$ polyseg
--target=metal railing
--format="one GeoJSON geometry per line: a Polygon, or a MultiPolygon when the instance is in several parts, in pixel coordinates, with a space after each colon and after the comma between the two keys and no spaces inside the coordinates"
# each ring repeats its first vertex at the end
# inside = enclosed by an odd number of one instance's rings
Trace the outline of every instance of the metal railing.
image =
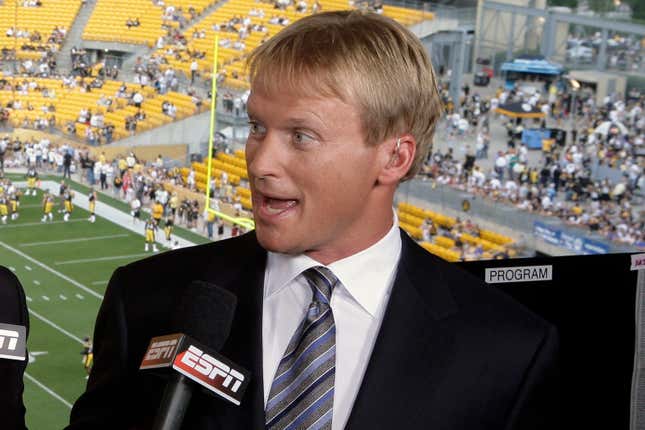
{"type": "Polygon", "coordinates": [[[457,19],[460,25],[474,25],[476,21],[477,7],[457,7],[438,3],[409,0],[386,0],[384,4],[418,10],[431,13],[438,19],[457,19]]]}

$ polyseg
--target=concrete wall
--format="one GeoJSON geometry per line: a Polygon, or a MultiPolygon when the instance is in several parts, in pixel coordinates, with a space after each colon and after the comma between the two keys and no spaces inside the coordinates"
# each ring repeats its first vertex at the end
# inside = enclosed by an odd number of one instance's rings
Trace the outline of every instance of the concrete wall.
{"type": "Polygon", "coordinates": [[[97,158],[101,153],[105,153],[106,159],[111,160],[120,155],[126,155],[130,152],[134,152],[137,158],[152,162],[160,155],[165,158],[179,161],[181,164],[185,164],[188,157],[187,145],[183,144],[153,145],[124,145],[117,144],[99,147],[88,147],[93,156],[97,158]]]}
{"type": "Polygon", "coordinates": [[[554,52],[552,59],[559,61],[563,63],[566,61],[566,53],[567,43],[568,37],[570,33],[570,24],[565,22],[558,21],[555,26],[556,30],[554,52]]]}
{"type": "Polygon", "coordinates": [[[582,235],[607,245],[611,252],[632,252],[636,250],[626,245],[622,245],[592,234],[588,229],[569,225],[554,217],[548,217],[518,209],[510,205],[496,202],[445,186],[436,186],[430,181],[416,179],[402,184],[397,191],[395,202],[407,202],[426,209],[430,209],[444,214],[462,219],[469,219],[484,228],[489,229],[513,238],[517,243],[550,255],[572,255],[572,251],[548,243],[534,235],[534,222],[538,221],[576,236],[582,235]],[[462,200],[469,200],[471,209],[467,213],[462,210],[462,200]]]}
{"type": "Polygon", "coordinates": [[[443,31],[453,31],[457,29],[459,25],[458,19],[442,18],[436,18],[432,20],[425,20],[409,28],[420,40],[430,35],[443,31]]]}
{"type": "MultiPolygon", "coordinates": [[[[495,51],[506,51],[509,42],[513,42],[513,50],[538,50],[541,42],[541,26],[536,26],[538,18],[523,16],[519,14],[515,15],[513,25],[513,14],[505,12],[496,13],[492,10],[483,8],[483,0],[479,0],[477,8],[476,29],[475,33],[481,40],[481,44],[474,44],[481,47],[481,53],[476,50],[474,58],[482,57],[490,59],[495,51]],[[527,34],[527,24],[533,24],[527,34]]],[[[494,0],[499,3],[505,3],[510,5],[546,9],[546,0],[494,0]]]]}
{"type": "Polygon", "coordinates": [[[135,146],[179,144],[184,144],[188,145],[188,153],[194,153],[201,152],[203,148],[201,144],[208,141],[209,135],[210,111],[207,111],[200,114],[146,131],[137,135],[120,140],[114,146],[135,146]]]}
{"type": "Polygon", "coordinates": [[[569,74],[572,78],[584,83],[591,83],[596,84],[596,103],[600,105],[603,103],[604,98],[614,92],[616,92],[624,95],[626,92],[627,84],[627,80],[625,76],[615,73],[602,72],[590,70],[572,70],[569,74]]]}

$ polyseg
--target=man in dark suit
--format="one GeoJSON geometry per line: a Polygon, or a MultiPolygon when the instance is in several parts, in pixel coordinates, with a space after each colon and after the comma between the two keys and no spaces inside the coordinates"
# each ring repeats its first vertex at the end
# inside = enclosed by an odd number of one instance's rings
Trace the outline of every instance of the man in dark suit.
{"type": "Polygon", "coordinates": [[[23,289],[15,275],[7,268],[0,266],[0,331],[0,382],[0,428],[15,429],[25,429],[25,408],[23,402],[23,393],[24,389],[23,376],[28,361],[24,355],[16,353],[22,347],[10,343],[11,335],[18,331],[14,326],[21,326],[25,328],[25,333],[19,333],[18,343],[24,346],[26,342],[26,337],[29,327],[29,318],[23,289]],[[24,360],[18,359],[20,355],[24,356],[24,360]]]}
{"type": "Polygon", "coordinates": [[[167,253],[117,269],[111,280],[97,320],[95,336],[95,363],[88,386],[73,408],[70,428],[149,428],[159,404],[163,383],[137,371],[150,337],[173,332],[169,316],[187,284],[198,279],[219,285],[237,295],[238,303],[230,335],[221,353],[252,372],[252,379],[239,408],[205,396],[195,396],[186,415],[185,429],[551,429],[556,428],[555,398],[557,335],[551,326],[499,292],[486,288],[463,271],[425,252],[400,230],[392,206],[397,184],[415,175],[431,147],[434,128],[442,109],[432,68],[420,42],[404,27],[379,15],[357,11],[321,13],[300,20],[257,48],[250,58],[251,95],[248,101],[250,128],[246,152],[256,231],[235,239],[167,253]]]}

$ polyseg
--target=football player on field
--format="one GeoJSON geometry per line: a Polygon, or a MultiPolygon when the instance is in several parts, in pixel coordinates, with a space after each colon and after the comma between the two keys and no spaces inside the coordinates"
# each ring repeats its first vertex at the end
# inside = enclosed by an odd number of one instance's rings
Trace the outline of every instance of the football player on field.
{"type": "Polygon", "coordinates": [[[174,220],[172,216],[168,216],[166,219],[164,226],[164,231],[166,239],[168,243],[168,247],[172,246],[171,245],[171,235],[173,231],[174,225],[174,220]]]}
{"type": "Polygon", "coordinates": [[[89,210],[90,214],[89,221],[94,224],[96,218],[95,217],[95,205],[96,207],[97,194],[93,187],[88,195],[89,205],[89,210]]]}
{"type": "Polygon", "coordinates": [[[8,200],[3,190],[1,193],[0,191],[0,219],[4,225],[7,223],[8,213],[8,200]]]}
{"type": "Polygon", "coordinates": [[[43,216],[41,220],[42,222],[46,222],[48,218],[51,222],[53,220],[53,216],[52,212],[54,205],[54,196],[47,191],[45,191],[42,204],[43,206],[43,216]]]}
{"type": "Polygon", "coordinates": [[[65,222],[69,221],[69,219],[73,210],[73,205],[72,201],[74,194],[72,190],[66,189],[63,195],[64,205],[64,217],[63,217],[65,222]]]}
{"type": "Polygon", "coordinates": [[[36,170],[32,165],[28,170],[25,176],[26,176],[27,180],[27,186],[28,188],[26,194],[27,196],[32,195],[32,196],[36,196],[36,185],[38,178],[38,174],[36,170]]]}
{"type": "Polygon", "coordinates": [[[153,202],[152,211],[152,217],[155,221],[158,226],[162,225],[161,224],[161,220],[164,212],[164,208],[162,204],[158,201],[153,202]]]}
{"type": "Polygon", "coordinates": [[[19,216],[19,193],[21,192],[12,187],[10,187],[10,191],[8,201],[9,199],[9,207],[11,214],[11,220],[16,220],[19,216]]]}
{"type": "Polygon", "coordinates": [[[156,242],[155,235],[157,228],[157,223],[153,218],[149,218],[146,222],[145,227],[145,249],[146,253],[149,249],[149,247],[151,244],[153,252],[159,252],[156,246],[156,242]]]}

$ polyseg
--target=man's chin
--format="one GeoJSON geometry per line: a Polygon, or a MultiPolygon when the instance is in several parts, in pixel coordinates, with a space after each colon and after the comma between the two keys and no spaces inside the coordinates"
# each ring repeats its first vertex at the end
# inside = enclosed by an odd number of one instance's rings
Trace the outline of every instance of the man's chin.
{"type": "Polygon", "coordinates": [[[259,243],[265,250],[272,252],[286,254],[298,254],[304,252],[301,248],[292,243],[282,234],[275,232],[268,233],[261,228],[256,228],[256,236],[259,243]]]}

